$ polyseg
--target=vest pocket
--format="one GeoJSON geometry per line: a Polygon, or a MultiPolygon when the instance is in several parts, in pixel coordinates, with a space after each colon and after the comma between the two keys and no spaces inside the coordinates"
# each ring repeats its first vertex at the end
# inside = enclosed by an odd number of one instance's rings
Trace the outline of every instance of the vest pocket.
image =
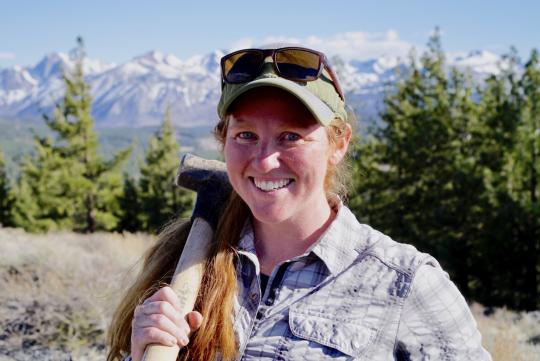
{"type": "Polygon", "coordinates": [[[293,335],[299,338],[313,342],[334,349],[347,356],[354,358],[360,357],[373,341],[376,335],[376,330],[371,329],[360,324],[344,321],[343,317],[335,317],[331,314],[319,314],[312,312],[308,309],[303,309],[293,306],[289,311],[289,326],[293,335]]]}

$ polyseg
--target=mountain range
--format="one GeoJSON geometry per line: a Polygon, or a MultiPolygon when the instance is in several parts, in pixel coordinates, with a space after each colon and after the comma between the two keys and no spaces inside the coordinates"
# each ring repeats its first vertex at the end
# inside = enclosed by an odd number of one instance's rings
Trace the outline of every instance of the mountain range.
{"type": "MultiPolygon", "coordinates": [[[[185,60],[157,51],[151,51],[120,64],[109,63],[99,60],[86,58],[83,65],[86,78],[92,89],[94,118],[98,127],[134,127],[153,126],[161,123],[165,109],[170,105],[173,120],[178,127],[210,126],[218,120],[215,109],[220,93],[220,60],[225,51],[217,50],[204,55],[194,56],[185,60]]],[[[62,72],[73,69],[75,62],[67,53],[58,52],[45,55],[36,65],[18,66],[0,69],[0,117],[13,121],[40,118],[42,114],[52,114],[54,105],[60,101],[64,93],[64,84],[61,78],[62,72]]],[[[395,81],[395,68],[406,66],[408,60],[387,56],[365,60],[344,60],[335,55],[331,60],[335,67],[349,102],[363,119],[375,116],[379,111],[386,84],[395,81]]],[[[447,63],[462,69],[469,69],[474,76],[482,79],[485,75],[498,72],[499,55],[486,51],[471,51],[473,52],[447,55],[447,63]]]]}

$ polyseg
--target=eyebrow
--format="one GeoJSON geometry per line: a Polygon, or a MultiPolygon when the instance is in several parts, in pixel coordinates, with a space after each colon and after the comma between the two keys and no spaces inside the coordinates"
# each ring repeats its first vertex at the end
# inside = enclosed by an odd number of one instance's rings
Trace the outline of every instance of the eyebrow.
{"type": "Polygon", "coordinates": [[[227,124],[227,126],[228,128],[236,126],[242,126],[247,123],[247,120],[244,119],[240,117],[234,116],[231,114],[229,117],[227,124]]]}
{"type": "MultiPolygon", "coordinates": [[[[294,129],[303,129],[307,128],[311,126],[314,121],[315,125],[319,123],[313,118],[313,119],[298,118],[296,121],[292,122],[287,122],[290,123],[286,126],[282,126],[285,127],[290,127],[294,129]]],[[[230,119],[229,117],[228,127],[232,126],[231,125],[231,119],[234,119],[237,126],[241,126],[247,123],[249,123],[249,120],[247,120],[240,115],[235,115],[231,113],[232,114],[229,114],[230,119]]]]}
{"type": "Polygon", "coordinates": [[[232,114],[229,117],[229,122],[232,118],[233,119],[237,122],[246,122],[246,120],[240,116],[236,116],[232,114]]]}

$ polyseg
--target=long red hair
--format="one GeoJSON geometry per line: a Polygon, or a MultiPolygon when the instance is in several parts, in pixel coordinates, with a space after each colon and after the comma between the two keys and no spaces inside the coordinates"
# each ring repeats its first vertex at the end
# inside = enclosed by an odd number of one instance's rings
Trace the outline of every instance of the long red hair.
{"type": "MultiPolygon", "coordinates": [[[[250,214],[248,207],[238,195],[233,191],[216,230],[212,249],[205,267],[203,282],[194,308],[200,311],[204,317],[202,325],[192,337],[188,346],[181,350],[177,360],[209,361],[214,359],[219,352],[223,360],[233,360],[237,352],[237,345],[233,327],[234,300],[237,293],[236,260],[235,248],[243,227],[250,214]]],[[[145,253],[143,268],[133,285],[128,289],[114,314],[108,335],[109,350],[107,361],[120,360],[130,351],[131,324],[135,307],[159,288],[161,284],[170,282],[175,268],[179,252],[183,247],[189,231],[190,222],[178,220],[167,227],[159,236],[155,245],[145,253]]],[[[337,166],[328,168],[325,183],[327,191],[345,196],[350,173],[346,162],[342,162],[337,166]]],[[[326,129],[331,144],[336,146],[347,133],[349,125],[341,119],[335,119],[326,129]]],[[[228,122],[228,116],[216,125],[214,132],[217,140],[224,145],[228,122]]]]}

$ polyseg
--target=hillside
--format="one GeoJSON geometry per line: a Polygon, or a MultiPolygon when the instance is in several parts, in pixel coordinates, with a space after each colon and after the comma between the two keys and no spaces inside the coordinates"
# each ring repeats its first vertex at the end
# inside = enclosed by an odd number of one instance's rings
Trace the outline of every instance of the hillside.
{"type": "Polygon", "coordinates": [[[136,273],[138,269],[136,263],[142,253],[152,242],[152,237],[141,235],[127,235],[97,234],[85,236],[68,233],[58,233],[40,236],[33,236],[15,229],[1,229],[0,234],[0,344],[0,360],[67,360],[69,355],[75,359],[102,360],[105,346],[105,330],[122,289],[136,273]]]}
{"type": "MultiPolygon", "coordinates": [[[[21,161],[26,154],[31,154],[34,148],[34,136],[52,135],[50,131],[42,120],[25,121],[10,121],[0,118],[0,148],[4,153],[6,160],[9,175],[13,179],[17,173],[21,161]]],[[[100,146],[100,152],[105,158],[109,158],[118,151],[134,144],[135,148],[127,166],[128,173],[135,175],[138,171],[138,159],[142,159],[150,137],[158,130],[158,126],[136,128],[132,127],[96,128],[100,146]]],[[[218,154],[211,132],[211,127],[206,126],[187,128],[177,128],[177,138],[183,153],[188,152],[208,158],[216,158],[218,154]]]]}

